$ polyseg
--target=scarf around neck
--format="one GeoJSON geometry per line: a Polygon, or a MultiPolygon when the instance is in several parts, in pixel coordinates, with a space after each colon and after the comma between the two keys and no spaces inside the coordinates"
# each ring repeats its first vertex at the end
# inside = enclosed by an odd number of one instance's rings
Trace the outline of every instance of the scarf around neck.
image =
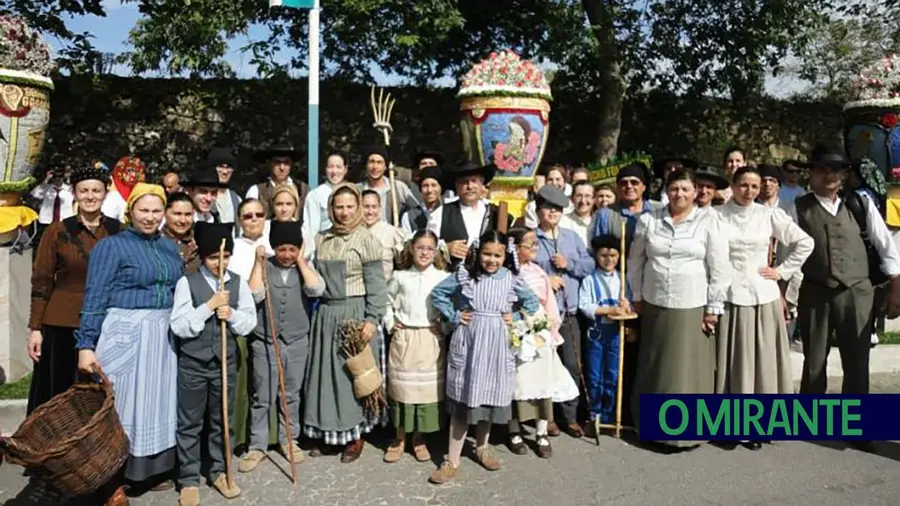
{"type": "Polygon", "coordinates": [[[346,235],[351,233],[363,225],[363,215],[361,201],[361,194],[356,185],[344,182],[334,186],[328,202],[328,215],[332,223],[331,231],[338,235],[346,235]],[[334,203],[335,197],[339,194],[347,193],[345,187],[353,195],[357,203],[357,211],[349,222],[343,224],[338,221],[334,212],[334,203]]]}

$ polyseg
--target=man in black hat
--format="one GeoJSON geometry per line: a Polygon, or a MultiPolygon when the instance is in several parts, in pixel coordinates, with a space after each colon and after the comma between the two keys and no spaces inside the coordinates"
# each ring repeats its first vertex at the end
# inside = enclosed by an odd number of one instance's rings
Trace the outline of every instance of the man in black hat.
{"type": "MultiPolygon", "coordinates": [[[[836,337],[841,354],[844,376],[842,390],[843,394],[867,394],[869,390],[869,361],[870,341],[873,325],[873,278],[879,277],[879,269],[888,279],[887,318],[900,316],[900,255],[882,218],[871,202],[855,193],[841,191],[851,164],[840,154],[817,148],[807,165],[810,175],[810,192],[795,201],[799,226],[815,240],[815,248],[802,269],[804,277],[800,288],[798,321],[803,345],[804,361],[800,393],[824,394],[827,386],[826,367],[833,333],[836,337]]],[[[854,446],[866,451],[874,451],[872,442],[853,442],[854,446]]]]}
{"type": "MultiPolygon", "coordinates": [[[[452,267],[456,266],[465,259],[471,246],[483,234],[489,230],[498,229],[498,219],[499,209],[496,205],[484,202],[485,185],[495,176],[496,168],[492,165],[481,166],[469,161],[464,161],[455,167],[445,172],[445,186],[453,185],[458,196],[458,200],[444,204],[442,212],[433,214],[431,225],[449,251],[452,267]]],[[[513,219],[510,214],[507,219],[507,228],[512,226],[513,219]]]]}
{"type": "Polygon", "coordinates": [[[393,211],[392,193],[390,179],[385,175],[390,165],[390,158],[386,147],[382,145],[369,147],[365,154],[366,168],[366,176],[364,181],[358,185],[361,191],[370,190],[376,191],[380,195],[381,199],[384,221],[392,225],[399,224],[401,216],[410,208],[416,206],[416,199],[408,186],[403,182],[395,178],[396,197],[398,210],[396,218],[393,211]]]}
{"type": "Polygon", "coordinates": [[[621,238],[621,222],[626,221],[626,246],[630,245],[639,216],[644,213],[662,207],[661,203],[644,198],[648,188],[649,170],[643,163],[635,162],[621,169],[616,176],[617,196],[616,202],[608,207],[599,209],[595,214],[589,230],[590,239],[602,235],[614,235],[621,238]]]}
{"type": "MultiPolygon", "coordinates": [[[[418,170],[413,170],[411,182],[416,186],[419,186],[422,180],[422,171],[428,167],[441,168],[445,165],[445,158],[441,152],[426,148],[417,151],[413,158],[413,162],[418,170]]],[[[449,201],[456,198],[456,195],[452,188],[443,188],[443,199],[449,201]]],[[[421,202],[421,194],[416,194],[416,199],[421,202]]],[[[411,188],[415,194],[416,192],[415,188],[411,188]]]]}
{"type": "Polygon", "coordinates": [[[231,179],[237,166],[237,159],[230,147],[213,147],[210,151],[205,163],[206,167],[214,167],[217,173],[220,183],[225,186],[220,188],[217,194],[214,206],[214,211],[218,216],[219,220],[224,223],[232,223],[237,221],[235,218],[242,199],[237,193],[229,187],[231,179]]]}
{"type": "Polygon", "coordinates": [[[760,193],[757,202],[768,207],[777,207],[781,209],[791,217],[795,217],[795,209],[793,201],[782,201],[780,198],[780,191],[781,185],[784,179],[782,168],[776,165],[768,164],[761,164],[757,167],[761,180],[761,184],[760,193]]]}
{"type": "Polygon", "coordinates": [[[247,199],[252,198],[260,200],[266,210],[267,216],[270,220],[274,215],[274,205],[273,200],[275,188],[282,183],[294,186],[299,196],[299,204],[298,211],[304,208],[306,197],[309,191],[309,185],[303,180],[294,181],[290,176],[294,163],[300,153],[287,143],[276,143],[271,147],[256,153],[255,160],[269,164],[270,174],[268,179],[249,188],[245,196],[247,199]]]}
{"type": "Polygon", "coordinates": [[[780,200],[793,204],[799,197],[810,191],[799,183],[804,170],[803,163],[795,160],[785,160],[782,165],[782,169],[784,177],[779,192],[779,196],[780,200]]]}
{"type": "Polygon", "coordinates": [[[697,189],[697,195],[695,201],[699,208],[710,208],[716,204],[715,197],[717,192],[728,188],[729,184],[727,180],[721,176],[713,168],[705,168],[694,172],[697,189]]]}
{"type": "Polygon", "coordinates": [[[195,232],[198,253],[204,265],[198,270],[185,275],[176,283],[171,321],[171,331],[178,339],[178,408],[176,444],[180,467],[178,481],[181,488],[179,502],[183,505],[198,505],[201,474],[204,461],[208,464],[210,482],[226,498],[236,498],[241,492],[237,485],[227,483],[224,454],[224,427],[221,406],[223,388],[222,377],[223,358],[228,370],[227,394],[230,408],[229,419],[233,417],[234,393],[237,375],[237,337],[249,334],[257,324],[257,312],[248,282],[225,268],[223,280],[224,286],[220,288],[218,276],[221,262],[228,263],[233,249],[233,228],[227,224],[198,223],[195,232]],[[205,459],[201,452],[201,439],[206,419],[208,423],[207,439],[210,445],[205,459]],[[220,322],[227,322],[227,349],[222,351],[220,343],[220,322]],[[224,254],[219,258],[221,244],[225,241],[224,254]]]}
{"type": "MultiPolygon", "coordinates": [[[[211,166],[207,166],[193,174],[184,185],[186,191],[191,197],[195,207],[194,223],[206,222],[207,223],[229,223],[220,219],[215,208],[216,200],[220,190],[228,186],[225,184],[221,183],[217,172],[215,168],[211,166]]],[[[234,223],[233,217],[230,223],[234,223]]]]}

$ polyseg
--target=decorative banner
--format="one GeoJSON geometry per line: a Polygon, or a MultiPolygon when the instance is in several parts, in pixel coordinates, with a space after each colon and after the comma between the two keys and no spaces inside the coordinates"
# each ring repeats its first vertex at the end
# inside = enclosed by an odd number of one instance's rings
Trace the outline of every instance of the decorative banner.
{"type": "Polygon", "coordinates": [[[270,0],[269,4],[271,8],[279,6],[284,7],[302,9],[310,9],[314,8],[315,0],[270,0]]]}
{"type": "Polygon", "coordinates": [[[649,168],[652,164],[652,157],[641,152],[630,155],[626,154],[615,158],[611,161],[605,164],[597,164],[589,165],[588,169],[590,173],[590,181],[594,186],[606,183],[614,183],[618,172],[623,168],[633,163],[638,162],[642,163],[649,168]]]}
{"type": "Polygon", "coordinates": [[[53,86],[51,79],[21,72],[0,69],[0,192],[24,192],[34,181],[32,174],[43,149],[50,112],[49,96],[53,86]]]}

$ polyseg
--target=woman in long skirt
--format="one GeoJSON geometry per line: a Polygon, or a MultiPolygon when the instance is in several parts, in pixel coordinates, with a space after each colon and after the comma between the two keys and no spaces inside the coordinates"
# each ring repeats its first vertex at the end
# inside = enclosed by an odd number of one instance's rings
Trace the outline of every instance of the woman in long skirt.
{"type": "MultiPolygon", "coordinates": [[[[161,186],[138,183],[129,196],[126,211],[129,224],[123,232],[100,241],[94,248],[89,265],[80,327],[75,334],[78,351],[78,368],[89,374],[101,368],[112,383],[117,413],[130,442],[130,457],[124,469],[124,479],[131,483],[146,486],[165,480],[176,465],[175,438],[176,427],[177,357],[168,331],[176,281],[183,275],[183,262],[176,245],[158,231],[167,197],[161,186]]],[[[123,482],[106,504],[112,506],[127,505],[123,482]]]]}
{"type": "MultiPolygon", "coordinates": [[[[780,208],[768,207],[755,202],[763,179],[756,168],[742,167],[735,172],[731,187],[733,198],[716,210],[721,214],[729,240],[732,275],[725,311],[718,328],[716,392],[732,394],[793,394],[793,376],[783,303],[778,281],[790,279],[801,267],[814,248],[814,241],[780,208]],[[788,253],[778,267],[774,265],[774,253],[777,242],[788,248],[788,253]]],[[[762,445],[757,441],[742,443],[749,449],[758,450],[762,445]]]]}
{"type": "MultiPolygon", "coordinates": [[[[326,290],[314,315],[311,326],[309,358],[304,386],[304,434],[329,446],[343,446],[342,462],[349,463],[358,459],[363,449],[362,436],[384,421],[367,418],[362,406],[354,395],[351,377],[345,366],[346,358],[342,352],[338,337],[341,324],[348,320],[364,320],[363,337],[368,339],[377,363],[381,368],[384,342],[378,329],[386,313],[387,292],[382,259],[382,246],[368,231],[363,223],[360,191],[354,185],[343,183],[334,187],[328,206],[333,228],[316,235],[315,262],[319,273],[325,281],[326,290]]],[[[320,456],[320,449],[316,446],[310,456],[320,456]]]]}
{"type": "MultiPolygon", "coordinates": [[[[640,348],[632,407],[636,429],[640,430],[640,395],[645,393],[664,394],[710,394],[714,392],[716,358],[715,351],[715,331],[719,317],[724,311],[726,292],[730,279],[727,237],[723,233],[718,213],[695,207],[696,187],[693,174],[683,168],[670,173],[666,183],[668,206],[640,215],[629,259],[628,281],[632,288],[635,306],[641,317],[640,348]]],[[[696,446],[695,441],[666,441],[665,444],[681,447],[696,446]]]]}
{"type": "Polygon", "coordinates": [[[98,241],[119,231],[120,223],[101,214],[100,208],[107,193],[108,174],[100,169],[89,168],[74,170],[70,180],[79,209],[75,216],[51,224],[44,232],[33,263],[31,309],[29,326],[31,330],[28,341],[28,352],[34,363],[34,370],[26,413],[31,414],[37,407],[71,387],[76,378],[77,358],[74,333],[78,326],[90,253],[98,241]]]}

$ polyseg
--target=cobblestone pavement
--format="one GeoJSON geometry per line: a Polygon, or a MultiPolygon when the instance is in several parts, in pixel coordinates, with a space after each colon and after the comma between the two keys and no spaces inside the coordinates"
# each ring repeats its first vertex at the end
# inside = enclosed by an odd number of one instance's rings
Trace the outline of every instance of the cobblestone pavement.
{"type": "MultiPolygon", "coordinates": [[[[867,454],[836,444],[780,442],[754,453],[742,448],[730,451],[707,445],[686,453],[660,454],[635,444],[603,436],[599,447],[590,439],[574,440],[565,435],[553,439],[554,457],[544,462],[533,454],[515,457],[503,445],[501,430],[496,432],[496,452],[503,462],[503,469],[492,473],[482,469],[470,459],[464,459],[458,480],[437,488],[426,481],[435,466],[417,463],[411,456],[393,465],[381,462],[382,452],[368,444],[359,462],[342,465],[337,456],[310,458],[298,466],[300,485],[292,488],[285,461],[275,453],[253,473],[235,475],[243,494],[240,498],[227,502],[211,489],[202,488],[202,504],[206,506],[294,505],[421,506],[579,505],[674,505],[897,506],[900,495],[900,442],[878,442],[878,455],[867,454]]],[[[58,500],[25,487],[21,469],[7,464],[0,468],[0,503],[12,506],[25,505],[57,506],[58,500]]],[[[171,491],[146,494],[131,501],[132,506],[177,505],[177,493],[171,491]]],[[[872,392],[900,392],[900,375],[872,375],[872,392]]],[[[840,378],[830,382],[830,390],[840,387],[840,378]]]]}

